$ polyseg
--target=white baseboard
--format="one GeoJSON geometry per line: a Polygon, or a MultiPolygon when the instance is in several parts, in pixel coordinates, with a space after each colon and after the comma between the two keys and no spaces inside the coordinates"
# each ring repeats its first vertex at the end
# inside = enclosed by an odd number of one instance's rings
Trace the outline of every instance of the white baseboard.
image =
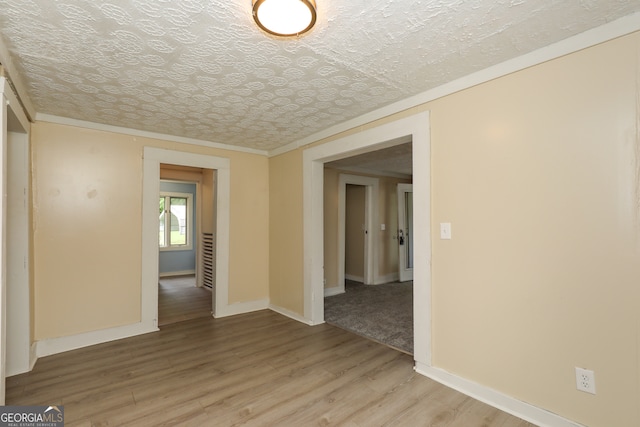
{"type": "Polygon", "coordinates": [[[297,313],[291,311],[287,309],[271,304],[269,304],[269,309],[292,319],[308,325],[312,325],[312,323],[307,319],[297,313]]]}
{"type": "MultiPolygon", "coordinates": [[[[60,353],[84,347],[157,331],[160,330],[154,323],[139,323],[112,328],[88,332],[70,336],[40,340],[34,343],[32,347],[32,368],[38,358],[60,353]]],[[[233,304],[226,306],[223,311],[214,317],[223,317],[255,311],[269,308],[269,299],[259,300],[233,304]]]]}
{"type": "Polygon", "coordinates": [[[237,303],[231,304],[218,308],[214,316],[215,318],[219,318],[241,314],[256,311],[267,309],[269,308],[269,299],[267,298],[265,299],[257,300],[237,303]]]}
{"type": "Polygon", "coordinates": [[[345,274],[345,279],[361,283],[364,283],[364,278],[360,276],[351,275],[349,274],[345,274]]]}
{"type": "Polygon", "coordinates": [[[415,368],[416,372],[480,401],[541,427],[584,427],[584,426],[543,409],[506,395],[487,387],[474,382],[452,374],[444,370],[432,367],[416,362],[415,368]]]}
{"type": "Polygon", "coordinates": [[[40,340],[36,342],[36,357],[43,357],[93,345],[157,331],[159,330],[156,325],[149,323],[140,323],[89,332],[70,336],[40,340]]]}
{"type": "Polygon", "coordinates": [[[29,371],[33,370],[34,367],[38,359],[37,352],[37,343],[33,342],[30,348],[30,364],[29,371]]]}
{"type": "Polygon", "coordinates": [[[195,275],[197,271],[193,270],[182,270],[184,271],[179,271],[167,272],[159,273],[159,278],[167,277],[180,276],[191,275],[195,275]]]}
{"type": "Polygon", "coordinates": [[[379,276],[375,278],[375,285],[397,282],[399,281],[399,275],[396,271],[395,273],[391,273],[383,276],[379,276]]]}
{"type": "Polygon", "coordinates": [[[345,293],[345,291],[344,287],[336,286],[334,287],[324,288],[324,297],[326,297],[340,294],[345,293]]]}

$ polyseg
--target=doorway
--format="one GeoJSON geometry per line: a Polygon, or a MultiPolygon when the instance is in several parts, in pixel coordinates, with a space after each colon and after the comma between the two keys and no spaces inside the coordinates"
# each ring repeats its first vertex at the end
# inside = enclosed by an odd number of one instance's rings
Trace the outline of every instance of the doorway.
{"type": "Polygon", "coordinates": [[[338,188],[339,209],[338,214],[338,276],[336,289],[331,293],[343,293],[345,289],[345,281],[348,277],[353,280],[359,281],[365,284],[375,284],[377,265],[377,252],[373,233],[377,210],[379,181],[375,178],[348,174],[340,174],[338,188]],[[347,227],[347,214],[348,190],[349,186],[353,190],[351,202],[355,202],[359,211],[354,213],[351,219],[353,223],[351,227],[347,227]],[[347,232],[352,236],[352,243],[358,242],[359,252],[355,257],[346,250],[347,232]],[[347,269],[347,258],[349,258],[353,268],[357,268],[358,273],[354,274],[347,269]]]}
{"type": "MultiPolygon", "coordinates": [[[[206,252],[210,252],[210,246],[204,240],[202,230],[204,226],[213,243],[215,236],[213,226],[215,215],[213,207],[214,194],[212,185],[203,186],[203,181],[208,181],[207,176],[213,176],[213,170],[191,167],[161,164],[160,168],[159,227],[159,257],[158,326],[163,326],[181,321],[197,318],[211,316],[212,310],[212,291],[214,280],[205,280],[201,277],[203,272],[202,266],[206,252]]],[[[215,259],[210,259],[211,267],[215,269],[215,259]]]]}
{"type": "Polygon", "coordinates": [[[398,247],[397,184],[411,182],[412,170],[412,142],[405,142],[398,145],[368,152],[325,164],[324,195],[324,252],[325,256],[324,271],[327,282],[325,289],[324,320],[331,324],[408,353],[413,353],[413,322],[412,283],[398,283],[398,247]],[[375,255],[372,261],[373,269],[371,280],[365,281],[363,271],[363,241],[366,237],[371,242],[375,255]],[[336,279],[336,269],[332,260],[337,252],[345,257],[345,276],[338,275],[338,283],[342,292],[336,292],[339,286],[333,286],[336,279]],[[370,188],[377,199],[369,204],[371,222],[365,221],[365,188],[370,188]],[[331,237],[345,233],[339,247],[331,237]],[[343,171],[356,170],[369,176],[348,174],[343,171]]]}
{"type": "MultiPolygon", "coordinates": [[[[158,330],[158,317],[159,263],[158,257],[159,243],[158,197],[160,193],[160,164],[167,164],[211,170],[211,176],[203,178],[202,187],[211,186],[216,197],[211,202],[211,208],[215,215],[202,215],[211,220],[216,235],[215,244],[215,287],[211,293],[212,314],[217,318],[229,314],[228,293],[229,261],[230,181],[230,160],[225,158],[150,147],[145,147],[144,152],[143,177],[143,205],[142,214],[143,218],[142,245],[142,324],[152,330],[158,330]]],[[[202,266],[199,262],[195,275],[200,278],[204,275],[198,271],[202,266]]],[[[202,205],[208,204],[201,195],[202,205]]],[[[201,224],[202,230],[205,224],[201,224]]]]}
{"type": "Polygon", "coordinates": [[[304,278],[304,316],[312,325],[324,322],[323,221],[323,175],[325,163],[364,153],[373,150],[393,146],[412,141],[413,163],[421,166],[413,168],[413,178],[414,192],[413,199],[414,268],[413,304],[414,318],[414,359],[420,368],[431,367],[431,276],[430,165],[430,137],[429,112],[423,112],[390,122],[308,149],[303,152],[303,179],[304,257],[305,261],[304,278]]]}
{"type": "Polygon", "coordinates": [[[365,263],[370,262],[366,258],[365,249],[369,231],[366,226],[365,211],[366,187],[359,185],[348,184],[346,187],[345,201],[345,257],[344,261],[345,267],[345,279],[365,284],[365,263]]]}
{"type": "Polygon", "coordinates": [[[30,295],[32,291],[30,246],[31,236],[29,223],[31,207],[28,198],[30,183],[29,156],[29,140],[30,124],[17,98],[4,77],[0,77],[0,176],[0,187],[7,197],[0,197],[0,277],[0,406],[5,404],[5,376],[28,371],[36,356],[31,352],[30,295]]]}
{"type": "Polygon", "coordinates": [[[30,179],[29,134],[14,124],[7,133],[7,169],[6,246],[7,250],[6,257],[6,317],[7,321],[6,372],[8,376],[29,372],[34,358],[31,350],[31,329],[30,304],[32,292],[32,277],[30,257],[31,239],[31,203],[29,199],[30,179]]]}

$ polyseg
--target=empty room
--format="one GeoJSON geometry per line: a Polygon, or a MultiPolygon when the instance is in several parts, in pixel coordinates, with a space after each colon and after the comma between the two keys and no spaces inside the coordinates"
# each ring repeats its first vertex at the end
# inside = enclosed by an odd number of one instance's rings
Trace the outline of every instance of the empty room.
{"type": "Polygon", "coordinates": [[[637,427],[640,423],[640,21],[640,1],[535,1],[299,0],[186,1],[0,0],[1,185],[0,400],[2,411],[59,411],[66,425],[264,425],[637,427]],[[409,304],[399,313],[376,309],[373,320],[352,316],[379,331],[403,317],[403,344],[334,325],[327,300],[349,294],[353,283],[370,292],[395,284],[410,284],[409,304]],[[181,286],[203,297],[189,307],[163,318],[166,292],[181,286]],[[166,287],[173,276],[187,281],[166,287]],[[403,168],[393,157],[402,151],[403,168]]]}

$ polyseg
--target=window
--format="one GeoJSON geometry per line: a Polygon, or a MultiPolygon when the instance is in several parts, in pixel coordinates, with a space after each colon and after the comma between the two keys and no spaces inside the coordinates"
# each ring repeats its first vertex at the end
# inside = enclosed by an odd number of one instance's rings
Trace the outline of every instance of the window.
{"type": "Polygon", "coordinates": [[[159,202],[159,248],[166,250],[186,250],[192,248],[191,236],[192,202],[192,195],[188,193],[160,193],[159,202]]]}

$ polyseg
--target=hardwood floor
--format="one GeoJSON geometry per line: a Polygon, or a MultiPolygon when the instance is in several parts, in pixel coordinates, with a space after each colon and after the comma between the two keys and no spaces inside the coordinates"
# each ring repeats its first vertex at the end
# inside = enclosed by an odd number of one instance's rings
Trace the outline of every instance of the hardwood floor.
{"type": "Polygon", "coordinates": [[[111,426],[122,425],[145,426],[228,426],[239,425],[262,426],[376,426],[523,427],[532,425],[443,386],[414,372],[411,356],[330,325],[308,326],[267,310],[219,319],[205,317],[167,325],[157,332],[76,350],[40,359],[32,372],[7,378],[7,405],[64,405],[66,426],[111,426]]]}
{"type": "Polygon", "coordinates": [[[160,327],[170,324],[186,320],[202,317],[212,317],[212,297],[211,292],[208,288],[196,287],[195,280],[195,276],[178,276],[176,277],[167,277],[159,279],[158,308],[158,323],[160,327]]]}

